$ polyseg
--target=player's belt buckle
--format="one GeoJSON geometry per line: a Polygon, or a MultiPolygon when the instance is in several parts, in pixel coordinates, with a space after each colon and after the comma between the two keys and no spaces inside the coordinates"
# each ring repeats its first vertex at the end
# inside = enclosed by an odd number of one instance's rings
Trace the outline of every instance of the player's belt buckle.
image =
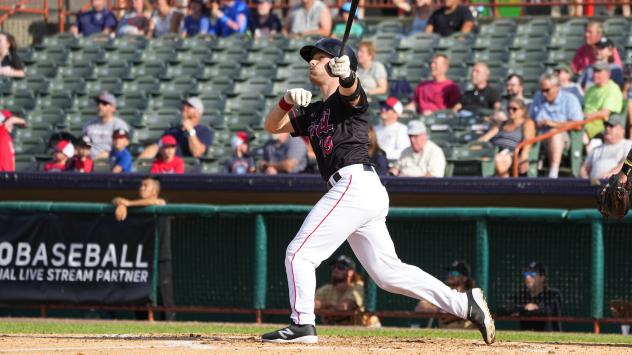
{"type": "MultiPolygon", "coordinates": [[[[337,172],[332,175],[327,183],[328,188],[330,189],[343,177],[338,173],[340,172],[337,172]]],[[[368,164],[361,164],[363,165],[363,169],[364,171],[368,171],[375,172],[375,171],[372,165],[368,164]]]]}

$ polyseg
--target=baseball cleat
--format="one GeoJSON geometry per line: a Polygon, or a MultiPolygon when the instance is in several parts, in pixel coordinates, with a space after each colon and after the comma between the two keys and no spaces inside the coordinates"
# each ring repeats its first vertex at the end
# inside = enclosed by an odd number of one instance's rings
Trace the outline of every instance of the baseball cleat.
{"type": "Polygon", "coordinates": [[[297,325],[292,322],[289,326],[270,333],[263,334],[261,338],[263,342],[288,343],[304,343],[308,344],[317,343],[318,339],[315,326],[310,324],[302,325],[297,325]]]}
{"type": "Polygon", "coordinates": [[[479,329],[486,344],[491,344],[495,342],[495,328],[494,321],[489,310],[487,303],[480,288],[474,288],[466,292],[468,301],[467,319],[473,322],[479,329]]]}

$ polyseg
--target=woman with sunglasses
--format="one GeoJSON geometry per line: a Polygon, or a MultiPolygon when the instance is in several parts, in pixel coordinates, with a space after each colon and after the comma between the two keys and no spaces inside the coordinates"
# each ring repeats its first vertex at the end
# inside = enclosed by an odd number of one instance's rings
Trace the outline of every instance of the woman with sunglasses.
{"type": "MultiPolygon", "coordinates": [[[[499,149],[495,159],[495,167],[496,175],[500,177],[509,177],[511,167],[513,163],[513,156],[516,146],[523,141],[535,137],[536,131],[536,127],[534,121],[529,118],[528,113],[527,106],[523,100],[518,98],[514,98],[509,101],[508,108],[508,120],[493,126],[489,131],[479,138],[479,141],[490,142],[499,149]]],[[[528,159],[531,145],[527,145],[521,150],[519,160],[519,171],[521,175],[527,174],[528,168],[528,159]]]]}

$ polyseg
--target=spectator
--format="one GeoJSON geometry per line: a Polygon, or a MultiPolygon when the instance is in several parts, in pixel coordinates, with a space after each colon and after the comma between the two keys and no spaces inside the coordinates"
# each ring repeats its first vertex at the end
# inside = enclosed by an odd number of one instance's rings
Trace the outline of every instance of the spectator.
{"type": "Polygon", "coordinates": [[[373,165],[378,175],[383,176],[388,174],[389,165],[386,153],[382,150],[378,144],[377,139],[375,128],[371,127],[368,132],[369,140],[369,146],[368,151],[370,164],[373,165]]]}
{"type": "MultiPolygon", "coordinates": [[[[539,84],[540,92],[535,95],[532,105],[530,107],[529,114],[535,121],[540,134],[544,134],[550,130],[558,128],[572,121],[581,121],[583,118],[580,101],[573,95],[565,91],[561,90],[557,77],[553,74],[545,74],[541,76],[539,84]]],[[[565,132],[553,136],[543,142],[546,148],[549,165],[549,177],[554,179],[558,177],[561,160],[564,149],[569,147],[570,143],[570,136],[565,132]]]]}
{"type": "Polygon", "coordinates": [[[11,77],[25,77],[24,65],[23,62],[17,53],[17,45],[14,36],[8,33],[0,32],[0,76],[11,77]]]}
{"type": "Polygon", "coordinates": [[[589,178],[592,180],[605,179],[618,172],[621,168],[628,152],[632,147],[632,141],[624,138],[625,132],[625,119],[622,115],[614,114],[605,122],[604,140],[603,144],[591,150],[584,162],[580,170],[580,176],[584,178],[589,178]]]}
{"type": "Polygon", "coordinates": [[[419,33],[424,32],[431,14],[432,14],[433,10],[432,4],[432,0],[414,0],[412,6],[408,0],[393,0],[393,4],[400,9],[408,13],[412,13],[414,16],[411,28],[410,36],[415,33],[419,33]]]}
{"type": "Polygon", "coordinates": [[[123,129],[118,129],[113,132],[112,139],[112,149],[109,156],[112,173],[128,173],[132,171],[132,156],[128,149],[129,141],[129,134],[127,130],[123,129]]]}
{"type": "MultiPolygon", "coordinates": [[[[614,43],[606,37],[602,37],[595,46],[596,54],[596,60],[604,62],[609,63],[610,67],[611,79],[622,89],[625,81],[622,65],[614,63],[613,52],[615,48],[614,43]]],[[[594,70],[591,65],[583,70],[579,79],[579,83],[584,90],[586,90],[593,85],[592,79],[594,70]]]]}
{"type": "Polygon", "coordinates": [[[172,0],[156,0],[156,8],[151,18],[149,32],[154,38],[158,38],[168,34],[174,34],[179,33],[180,26],[183,16],[172,4],[172,0]]]}
{"type": "MultiPolygon", "coordinates": [[[[587,137],[584,141],[588,144],[588,139],[592,140],[604,130],[603,120],[607,120],[612,113],[620,113],[623,105],[623,96],[619,86],[610,79],[610,64],[603,62],[597,62],[592,66],[594,71],[593,76],[594,85],[586,91],[584,103],[584,119],[589,119],[595,117],[602,117],[600,119],[587,123],[584,127],[587,137]]],[[[587,153],[595,145],[600,143],[598,139],[591,142],[587,147],[587,153]]]]}
{"type": "Polygon", "coordinates": [[[382,95],[386,94],[388,90],[387,71],[382,63],[374,60],[376,53],[376,49],[372,42],[361,42],[358,46],[358,51],[357,55],[358,59],[358,66],[357,75],[362,84],[363,88],[368,95],[382,95]]]}
{"type": "Polygon", "coordinates": [[[305,142],[300,138],[290,137],[290,133],[280,133],[272,136],[263,146],[263,159],[259,161],[258,168],[259,171],[269,175],[274,175],[282,173],[298,173],[303,172],[307,164],[307,148],[305,142]]]}
{"type": "Polygon", "coordinates": [[[56,143],[52,158],[54,159],[44,165],[44,172],[63,172],[67,170],[68,166],[69,159],[73,157],[75,152],[74,146],[70,141],[66,140],[61,140],[56,143]]]}
{"type": "MultiPolygon", "coordinates": [[[[509,116],[508,120],[495,123],[490,130],[477,140],[485,142],[489,141],[500,150],[495,157],[495,175],[501,177],[509,177],[513,161],[514,152],[518,144],[526,140],[534,138],[536,129],[535,124],[529,117],[527,111],[527,107],[523,100],[519,99],[511,99],[508,108],[509,116]]],[[[529,153],[531,149],[531,144],[522,148],[519,158],[519,170],[520,174],[526,174],[529,167],[529,153]]]]}
{"type": "MultiPolygon", "coordinates": [[[[343,38],[346,27],[346,23],[350,15],[351,2],[345,2],[341,7],[339,13],[343,20],[335,25],[332,31],[331,37],[336,38],[343,38]]],[[[358,21],[359,15],[359,11],[357,8],[356,10],[353,23],[348,36],[356,38],[362,38],[364,31],[364,26],[358,21]]]]}
{"type": "Polygon", "coordinates": [[[87,136],[83,136],[76,144],[76,154],[71,160],[68,166],[68,171],[83,173],[92,173],[94,169],[94,163],[90,156],[90,152],[92,145],[91,139],[87,136]]]}
{"type": "Polygon", "coordinates": [[[332,20],[331,14],[327,6],[320,0],[301,0],[301,4],[296,5],[288,14],[284,30],[285,35],[290,34],[296,36],[300,36],[317,35],[323,37],[327,37],[331,34],[332,20]]]}
{"type": "Polygon", "coordinates": [[[151,4],[146,0],[133,0],[127,4],[129,4],[129,8],[127,12],[121,16],[116,33],[117,33],[117,36],[134,35],[141,35],[145,36],[149,33],[150,21],[152,10],[151,4]]]}
{"type": "Polygon", "coordinates": [[[248,23],[249,28],[254,38],[259,38],[271,36],[282,33],[282,27],[281,22],[278,16],[271,12],[272,6],[272,0],[255,0],[256,5],[256,11],[251,13],[248,23]]]}
{"type": "Polygon", "coordinates": [[[502,122],[508,119],[507,108],[510,100],[517,98],[523,100],[528,107],[531,103],[531,100],[524,97],[524,81],[522,76],[518,74],[513,73],[507,76],[506,83],[506,94],[502,96],[503,101],[501,103],[501,109],[494,114],[493,121],[498,122],[502,122]]]}
{"type": "MultiPolygon", "coordinates": [[[[586,43],[577,49],[572,61],[571,66],[574,72],[575,73],[579,73],[583,70],[596,62],[596,46],[603,36],[603,27],[601,23],[592,21],[585,26],[585,37],[586,43]]],[[[622,65],[620,57],[616,48],[613,48],[613,60],[615,64],[622,65]]]]}
{"type": "Polygon", "coordinates": [[[433,57],[430,67],[432,80],[423,81],[418,84],[415,90],[412,100],[405,108],[415,110],[418,114],[428,115],[435,111],[439,110],[452,109],[459,102],[461,95],[459,86],[446,77],[449,67],[449,60],[444,54],[438,54],[433,57]]]}
{"type": "Polygon", "coordinates": [[[388,160],[396,160],[400,158],[402,151],[410,146],[410,141],[408,135],[408,130],[406,126],[398,121],[400,116],[403,112],[403,107],[400,101],[394,97],[389,97],[388,99],[380,103],[380,114],[381,124],[376,126],[375,131],[379,147],[385,152],[388,160]]]}
{"type": "Polygon", "coordinates": [[[98,117],[87,122],[82,129],[82,136],[88,136],[92,142],[92,148],[90,154],[92,159],[105,158],[109,157],[112,146],[112,138],[114,131],[122,129],[129,132],[129,127],[126,122],[119,118],[114,116],[116,109],[116,100],[113,95],[105,91],[95,99],[98,110],[98,117]]]}
{"type": "MultiPolygon", "coordinates": [[[[447,278],[445,282],[449,287],[459,292],[463,293],[476,287],[476,282],[471,276],[471,270],[469,265],[464,261],[455,260],[446,270],[447,272],[447,278]]],[[[421,299],[415,308],[415,312],[435,314],[440,313],[437,318],[438,328],[445,329],[465,329],[476,328],[471,321],[462,319],[441,311],[439,308],[423,299],[421,299]]]]}
{"type": "Polygon", "coordinates": [[[555,75],[557,76],[560,84],[560,88],[564,91],[568,92],[572,94],[582,103],[583,99],[584,92],[579,84],[571,80],[573,73],[571,67],[567,64],[561,62],[554,70],[555,75]]]}
{"type": "Polygon", "coordinates": [[[247,174],[256,172],[256,167],[254,159],[250,154],[249,149],[249,142],[251,139],[247,133],[247,132],[241,131],[236,133],[231,139],[231,146],[233,150],[233,155],[224,162],[224,173],[229,174],[247,174]]]}
{"type": "Polygon", "coordinates": [[[87,37],[92,35],[101,33],[104,34],[109,34],[115,31],[117,27],[117,20],[115,15],[107,7],[106,0],[91,0],[91,10],[77,15],[77,20],[75,25],[71,26],[70,31],[76,35],[80,34],[87,37]]]}
{"type": "Polygon", "coordinates": [[[474,18],[468,7],[460,4],[460,0],[444,0],[445,4],[441,7],[432,13],[425,28],[425,32],[430,33],[435,33],[441,36],[449,36],[456,32],[467,33],[471,32],[474,27],[474,18]]]}
{"type": "MultiPolygon", "coordinates": [[[[558,290],[551,288],[547,285],[547,275],[546,268],[542,263],[533,261],[524,268],[523,274],[525,287],[511,296],[498,311],[498,315],[506,315],[526,317],[548,317],[561,315],[561,298],[558,290]]],[[[561,326],[559,321],[520,321],[520,330],[543,331],[561,331],[561,326]]]]}
{"type": "Polygon", "coordinates": [[[126,219],[128,211],[128,207],[161,206],[167,204],[164,199],[159,198],[160,192],[160,182],[157,177],[147,176],[142,179],[140,188],[139,189],[139,195],[140,199],[134,200],[129,200],[118,196],[111,201],[115,208],[115,217],[117,221],[123,221],[126,219]]]}
{"type": "Polygon", "coordinates": [[[355,311],[353,315],[330,316],[330,315],[320,317],[323,324],[338,325],[351,325],[380,326],[379,321],[376,316],[370,317],[364,314],[364,283],[361,277],[355,269],[355,262],[350,258],[344,255],[339,255],[331,264],[331,282],[318,288],[315,295],[315,311],[333,311],[346,312],[355,311]]]}
{"type": "Polygon", "coordinates": [[[471,81],[473,88],[464,93],[460,100],[460,104],[457,104],[455,108],[457,110],[463,109],[472,112],[478,112],[482,110],[489,110],[500,111],[500,93],[489,85],[489,78],[490,74],[489,67],[484,63],[480,62],[473,65],[471,72],[471,81]]]}
{"type": "Polygon", "coordinates": [[[211,24],[209,17],[204,15],[205,9],[204,5],[201,0],[190,0],[188,6],[189,11],[189,15],[185,16],[181,33],[181,37],[185,38],[188,37],[193,37],[199,34],[209,34],[211,24]]]}
{"type": "Polygon", "coordinates": [[[212,31],[216,36],[225,37],[235,34],[244,34],[248,27],[248,8],[246,4],[240,0],[221,0],[218,2],[211,2],[211,15],[215,21],[215,25],[212,31]]]}
{"type": "Polygon", "coordinates": [[[26,126],[26,120],[12,115],[11,112],[5,109],[0,112],[0,172],[11,172],[15,171],[15,152],[11,135],[11,134],[15,125],[26,126]]]}
{"type": "Polygon", "coordinates": [[[442,149],[433,142],[428,139],[426,127],[423,122],[417,120],[408,121],[408,133],[411,145],[403,151],[395,167],[390,169],[391,174],[397,176],[420,177],[443,177],[445,173],[446,160],[442,149]]]}
{"type": "MultiPolygon", "coordinates": [[[[203,113],[203,105],[201,100],[196,97],[191,97],[183,101],[182,112],[182,119],[179,125],[166,129],[163,135],[172,135],[177,140],[176,151],[176,155],[180,157],[191,157],[198,158],[204,155],[213,142],[213,132],[206,126],[199,124],[203,113]]],[[[139,157],[143,159],[154,159],[159,149],[159,141],[145,148],[139,157]]]]}
{"type": "Polygon", "coordinates": [[[158,155],[152,164],[150,171],[153,174],[183,174],[185,171],[183,158],[176,156],[176,146],[177,142],[174,136],[168,135],[163,135],[160,140],[158,155]]]}

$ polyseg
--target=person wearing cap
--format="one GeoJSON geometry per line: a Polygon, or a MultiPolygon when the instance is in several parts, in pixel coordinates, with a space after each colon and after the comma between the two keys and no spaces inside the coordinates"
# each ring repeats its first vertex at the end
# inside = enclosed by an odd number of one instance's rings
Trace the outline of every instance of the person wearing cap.
{"type": "Polygon", "coordinates": [[[256,11],[251,11],[248,21],[249,30],[251,31],[252,35],[255,39],[262,38],[282,33],[282,26],[279,17],[271,11],[273,6],[272,0],[255,0],[256,6],[256,11]]]}
{"type": "Polygon", "coordinates": [[[323,1],[319,0],[300,0],[302,1],[291,9],[287,17],[283,31],[285,35],[298,36],[304,36],[317,35],[322,37],[326,37],[330,36],[332,27],[332,17],[329,9],[323,1]]]}
{"type": "Polygon", "coordinates": [[[600,144],[601,140],[596,137],[604,131],[604,126],[603,122],[609,118],[611,114],[620,113],[623,107],[623,95],[618,85],[610,79],[610,64],[605,62],[596,62],[593,66],[593,79],[594,85],[587,90],[584,99],[584,119],[589,119],[597,117],[600,119],[587,123],[584,127],[585,133],[584,142],[586,145],[587,154],[595,146],[600,144]]]}
{"type": "Polygon", "coordinates": [[[80,13],[77,17],[76,23],[70,27],[70,32],[76,35],[80,34],[86,37],[96,34],[102,33],[103,34],[109,34],[115,31],[118,22],[115,14],[108,9],[106,0],[91,0],[91,8],[89,11],[80,13]]]}
{"type": "Polygon", "coordinates": [[[66,140],[61,140],[56,143],[52,158],[53,160],[45,164],[43,168],[43,172],[62,172],[67,171],[68,167],[69,160],[74,156],[75,152],[74,145],[70,141],[66,140]]]}
{"type": "MultiPolygon", "coordinates": [[[[190,157],[199,158],[204,155],[213,142],[213,133],[208,127],[200,123],[204,110],[202,101],[196,97],[191,97],[183,101],[180,125],[169,128],[163,132],[163,135],[172,135],[176,140],[176,155],[180,157],[190,157]]],[[[146,147],[140,155],[140,159],[151,159],[155,158],[159,150],[160,139],[159,141],[146,147]]]]}
{"type": "MultiPolygon", "coordinates": [[[[611,79],[622,88],[625,80],[622,66],[614,62],[614,55],[615,44],[609,39],[605,37],[602,37],[595,46],[596,56],[596,62],[602,62],[609,63],[611,79]]],[[[582,88],[586,90],[593,85],[592,79],[594,72],[593,66],[588,66],[582,71],[578,81],[582,88]]]]}
{"type": "Polygon", "coordinates": [[[632,147],[632,141],[624,138],[625,132],[624,126],[626,121],[624,115],[612,114],[608,120],[604,122],[605,126],[603,144],[591,150],[581,167],[579,175],[583,178],[588,178],[592,180],[604,179],[619,172],[626,158],[628,152],[632,147]]]}
{"type": "Polygon", "coordinates": [[[279,133],[274,135],[263,145],[263,157],[258,163],[258,170],[263,173],[270,175],[293,173],[300,173],[304,171],[307,165],[307,147],[304,141],[298,137],[291,137],[289,133],[279,133]]]}
{"type": "MultiPolygon", "coordinates": [[[[476,287],[476,282],[471,276],[471,270],[469,265],[467,262],[459,260],[455,260],[445,269],[447,274],[445,283],[451,288],[459,292],[465,292],[476,287]]],[[[415,312],[437,314],[437,327],[445,329],[467,329],[476,327],[470,321],[458,318],[444,312],[442,312],[435,306],[425,300],[421,299],[415,308],[415,312]]]]}
{"type": "Polygon", "coordinates": [[[185,16],[180,34],[182,38],[192,37],[209,34],[211,23],[208,16],[204,15],[205,7],[201,0],[189,0],[188,6],[189,14],[185,16]]]}
{"type": "Polygon", "coordinates": [[[583,102],[583,98],[584,92],[581,86],[577,83],[572,80],[573,72],[569,64],[564,63],[560,63],[554,68],[554,73],[558,78],[561,90],[568,92],[574,95],[582,104],[583,102]]]}
{"type": "Polygon", "coordinates": [[[489,68],[486,63],[478,62],[473,65],[470,78],[472,86],[472,89],[468,90],[461,96],[460,103],[455,106],[455,111],[458,111],[462,109],[471,112],[478,112],[482,110],[490,110],[499,111],[501,106],[500,102],[501,100],[500,93],[494,88],[489,85],[489,81],[490,73],[489,68]]]}
{"type": "Polygon", "coordinates": [[[251,139],[246,131],[239,131],[234,134],[230,141],[233,152],[232,156],[224,162],[224,173],[229,174],[247,174],[256,172],[256,167],[254,159],[249,151],[249,142],[251,139]]]}
{"type": "Polygon", "coordinates": [[[418,120],[413,120],[408,122],[407,132],[410,140],[410,147],[403,150],[401,156],[394,167],[390,171],[391,175],[409,177],[442,177],[445,175],[446,161],[445,156],[441,148],[428,138],[426,127],[422,121],[418,120]]]}
{"type": "Polygon", "coordinates": [[[168,135],[164,135],[159,142],[160,148],[158,156],[153,162],[150,171],[153,174],[183,174],[185,171],[184,164],[184,160],[176,155],[176,145],[177,143],[175,137],[168,135]]]}
{"type": "Polygon", "coordinates": [[[90,137],[86,136],[82,136],[76,144],[76,152],[75,156],[71,159],[68,165],[68,171],[83,173],[89,173],[93,172],[94,168],[94,163],[90,156],[90,152],[92,144],[90,137]]]}
{"type": "Polygon", "coordinates": [[[114,131],[122,129],[129,132],[129,126],[125,121],[115,116],[116,108],[116,100],[113,95],[106,91],[95,98],[98,112],[98,117],[88,121],[83,127],[81,135],[90,137],[92,141],[92,148],[90,154],[92,159],[103,158],[107,158],[112,148],[112,138],[114,131]]]}
{"type": "MultiPolygon", "coordinates": [[[[316,290],[315,299],[315,311],[343,311],[341,312],[355,311],[354,315],[343,315],[339,316],[325,315],[321,316],[321,320],[323,324],[336,325],[371,325],[364,322],[370,318],[363,316],[365,295],[364,292],[364,283],[361,276],[356,270],[355,262],[349,257],[345,255],[340,255],[330,263],[331,269],[330,283],[323,285],[316,290]]],[[[373,326],[377,326],[376,317],[373,320],[373,326]]]]}
{"type": "MultiPolygon", "coordinates": [[[[560,127],[573,121],[582,121],[583,115],[581,104],[575,96],[560,89],[559,80],[555,74],[543,74],[539,80],[539,91],[534,97],[533,102],[529,109],[529,115],[536,123],[539,134],[543,134],[549,131],[560,127]]],[[[570,136],[565,132],[555,135],[544,141],[546,149],[549,166],[549,172],[548,177],[553,178],[557,178],[559,174],[559,169],[564,150],[570,146],[570,136]]]]}
{"type": "Polygon", "coordinates": [[[402,10],[407,13],[410,13],[414,16],[409,35],[412,35],[416,33],[423,33],[427,25],[429,18],[433,11],[433,4],[432,0],[393,0],[393,4],[398,8],[402,10]]]}
{"type": "Polygon", "coordinates": [[[406,109],[415,110],[418,114],[429,115],[438,110],[452,109],[459,103],[461,95],[459,86],[447,77],[449,66],[449,60],[447,56],[443,54],[436,54],[433,58],[430,65],[431,76],[432,80],[421,81],[417,86],[410,103],[406,107],[406,109]]]}
{"type": "MultiPolygon", "coordinates": [[[[340,38],[344,37],[347,22],[350,15],[351,6],[351,2],[345,2],[341,7],[339,11],[342,20],[336,24],[333,28],[331,35],[332,38],[340,38]]],[[[362,38],[364,31],[364,27],[359,21],[359,11],[357,8],[354,15],[354,20],[351,28],[349,34],[350,38],[362,38]]],[[[360,50],[358,47],[358,52],[360,50]]]]}
{"type": "MultiPolygon", "coordinates": [[[[571,67],[574,73],[579,73],[583,70],[596,62],[596,46],[603,36],[604,30],[603,25],[599,22],[595,21],[591,21],[586,24],[585,31],[585,37],[586,43],[579,47],[576,51],[571,64],[571,67]]],[[[621,66],[622,62],[617,49],[613,47],[613,62],[621,66]]]]}
{"type": "Polygon", "coordinates": [[[363,41],[358,46],[358,51],[357,55],[358,59],[358,66],[357,75],[368,95],[383,95],[387,94],[388,88],[388,75],[383,63],[375,60],[376,50],[375,45],[369,41],[363,41]]]}
{"type": "Polygon", "coordinates": [[[244,34],[248,27],[248,7],[242,0],[221,0],[217,1],[212,1],[210,5],[210,11],[215,24],[211,31],[211,33],[219,37],[227,37],[234,34],[244,34]]]}
{"type": "Polygon", "coordinates": [[[18,126],[25,127],[27,123],[25,119],[12,115],[9,110],[4,109],[0,111],[0,172],[11,172],[15,171],[15,152],[11,135],[14,127],[18,126]]]}
{"type": "Polygon", "coordinates": [[[112,138],[113,142],[109,157],[112,173],[128,173],[132,171],[132,156],[128,149],[129,141],[129,134],[127,130],[119,129],[114,131],[112,138]]]}
{"type": "Polygon", "coordinates": [[[379,147],[385,152],[388,160],[396,160],[400,158],[402,151],[410,146],[410,140],[408,136],[408,128],[402,123],[398,121],[400,116],[403,112],[403,105],[396,97],[390,97],[380,103],[380,124],[375,126],[375,131],[379,147]]]}
{"type": "MultiPolygon", "coordinates": [[[[533,261],[527,264],[523,269],[522,276],[524,281],[523,286],[507,299],[504,305],[500,306],[497,312],[498,315],[507,315],[525,317],[557,317],[561,316],[561,296],[559,290],[549,287],[547,281],[547,269],[541,262],[533,261]]],[[[520,330],[543,331],[562,331],[560,321],[555,320],[547,321],[538,321],[520,320],[520,330]]]]}
{"type": "Polygon", "coordinates": [[[425,28],[425,33],[435,33],[443,37],[449,36],[456,32],[465,33],[471,32],[474,28],[474,18],[468,6],[462,5],[460,0],[445,0],[440,8],[434,11],[431,15],[425,28]]]}

